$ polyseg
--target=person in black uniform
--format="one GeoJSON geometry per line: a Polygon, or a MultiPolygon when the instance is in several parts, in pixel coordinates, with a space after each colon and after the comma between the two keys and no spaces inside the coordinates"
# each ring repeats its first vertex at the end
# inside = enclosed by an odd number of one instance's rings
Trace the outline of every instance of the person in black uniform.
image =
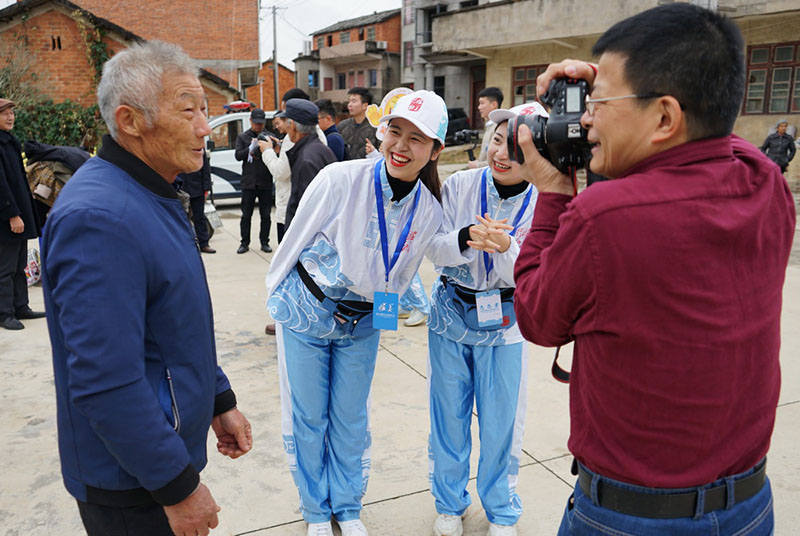
{"type": "MultiPolygon", "coordinates": [[[[209,254],[216,253],[216,250],[209,246],[209,233],[204,213],[204,209],[206,196],[210,193],[212,186],[212,181],[210,171],[210,162],[207,154],[204,149],[203,156],[203,166],[200,170],[190,173],[183,173],[179,175],[182,180],[182,188],[190,197],[190,203],[192,214],[192,222],[194,226],[195,232],[201,252],[209,254]]],[[[252,215],[252,206],[249,211],[252,215]]]]}
{"type": "Polygon", "coordinates": [[[241,243],[236,253],[241,254],[249,251],[251,221],[256,199],[258,199],[261,223],[259,237],[262,251],[271,253],[272,249],[269,245],[269,236],[271,223],[270,212],[273,200],[273,182],[271,173],[263,162],[257,140],[259,135],[268,136],[273,134],[264,130],[266,119],[263,109],[256,108],[251,113],[250,122],[252,127],[237,136],[235,147],[235,158],[242,162],[242,196],[241,205],[242,215],[240,223],[241,243]]]}
{"type": "Polygon", "coordinates": [[[20,330],[25,327],[19,320],[41,318],[46,315],[42,312],[33,312],[29,306],[26,275],[24,270],[27,263],[27,240],[40,236],[40,228],[25,174],[22,160],[20,143],[10,132],[13,128],[15,120],[14,101],[0,98],[0,326],[9,330],[20,330]]]}
{"type": "Polygon", "coordinates": [[[780,167],[782,174],[786,173],[789,162],[794,158],[796,150],[793,137],[786,133],[788,126],[788,122],[784,119],[779,119],[776,125],[776,132],[769,134],[760,148],[761,151],[780,167]]]}

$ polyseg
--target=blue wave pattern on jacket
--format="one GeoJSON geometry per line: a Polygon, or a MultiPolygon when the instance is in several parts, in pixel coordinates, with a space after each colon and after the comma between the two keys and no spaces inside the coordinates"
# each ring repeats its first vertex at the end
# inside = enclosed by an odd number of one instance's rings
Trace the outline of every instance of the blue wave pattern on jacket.
{"type": "Polygon", "coordinates": [[[64,481],[69,492],[78,499],[86,501],[86,485],[107,490],[158,489],[173,481],[190,463],[198,472],[206,465],[206,443],[216,395],[231,388],[226,377],[217,365],[211,304],[204,269],[188,220],[178,201],[154,194],[115,165],[96,156],[81,167],[63,190],[49,217],[42,247],[45,268],[44,293],[52,344],[58,414],[59,447],[64,481]]]}
{"type": "MultiPolygon", "coordinates": [[[[268,309],[271,317],[277,322],[294,331],[321,338],[341,339],[347,336],[334,320],[331,314],[323,308],[318,300],[307,288],[300,278],[296,268],[293,268],[268,301],[268,309]]],[[[369,301],[365,298],[351,291],[347,287],[353,284],[341,271],[341,261],[338,253],[324,238],[318,237],[315,243],[303,250],[298,259],[308,271],[319,276],[315,281],[326,296],[334,300],[343,299],[357,301],[369,301]]]]}

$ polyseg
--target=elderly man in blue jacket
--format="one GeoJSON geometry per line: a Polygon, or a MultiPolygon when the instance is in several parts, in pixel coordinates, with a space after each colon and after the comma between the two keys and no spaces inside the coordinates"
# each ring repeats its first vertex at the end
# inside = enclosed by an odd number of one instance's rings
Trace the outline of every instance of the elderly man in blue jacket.
{"type": "Polygon", "coordinates": [[[214,428],[220,453],[235,458],[252,449],[252,434],[247,419],[239,412],[228,379],[217,364],[211,300],[198,247],[172,184],[178,173],[195,171],[202,166],[204,138],[210,130],[206,121],[204,93],[192,61],[179,47],[153,40],[121,51],[105,64],[98,90],[99,107],[109,131],[97,156],[82,166],[62,191],[51,212],[42,244],[45,271],[44,294],[53,353],[62,475],[67,490],[76,498],[84,525],[89,536],[114,534],[205,535],[218,524],[218,506],[199,476],[207,461],[206,446],[209,427],[214,428]]]}

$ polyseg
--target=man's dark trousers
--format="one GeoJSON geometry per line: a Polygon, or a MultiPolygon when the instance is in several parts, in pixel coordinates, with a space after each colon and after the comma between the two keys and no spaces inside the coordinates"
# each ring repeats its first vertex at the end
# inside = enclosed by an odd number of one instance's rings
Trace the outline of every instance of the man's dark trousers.
{"type": "Polygon", "coordinates": [[[240,223],[241,241],[241,245],[249,245],[250,241],[251,220],[255,205],[256,198],[258,199],[260,219],[261,220],[259,236],[261,246],[269,246],[269,236],[271,223],[270,212],[273,201],[273,193],[271,188],[267,189],[242,190],[242,196],[241,205],[242,215],[240,223]]]}
{"type": "Polygon", "coordinates": [[[28,305],[28,299],[27,282],[24,270],[27,263],[27,240],[20,239],[8,241],[0,240],[0,320],[15,315],[16,311],[28,305]]]}
{"type": "Polygon", "coordinates": [[[208,228],[204,214],[205,200],[204,196],[190,197],[190,205],[192,213],[192,220],[198,242],[198,244],[201,248],[209,246],[209,235],[208,228]]]}
{"type": "Polygon", "coordinates": [[[77,501],[81,517],[88,536],[174,536],[162,506],[154,501],[148,504],[130,507],[108,506],[77,501]]]}

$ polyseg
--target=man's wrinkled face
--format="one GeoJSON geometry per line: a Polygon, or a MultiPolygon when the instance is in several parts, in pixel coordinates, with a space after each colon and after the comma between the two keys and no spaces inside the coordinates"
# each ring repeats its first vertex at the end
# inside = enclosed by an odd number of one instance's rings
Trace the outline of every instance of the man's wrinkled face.
{"type": "Polygon", "coordinates": [[[14,126],[15,120],[15,115],[14,108],[15,107],[11,106],[0,112],[0,130],[8,132],[12,130],[14,126]]]}
{"type": "Polygon", "coordinates": [[[163,89],[159,99],[158,114],[151,128],[142,137],[142,149],[146,162],[160,175],[170,182],[180,173],[194,172],[202,167],[203,157],[204,137],[211,133],[206,118],[206,107],[204,91],[197,77],[187,74],[166,73],[163,77],[162,83],[163,89]]]}

